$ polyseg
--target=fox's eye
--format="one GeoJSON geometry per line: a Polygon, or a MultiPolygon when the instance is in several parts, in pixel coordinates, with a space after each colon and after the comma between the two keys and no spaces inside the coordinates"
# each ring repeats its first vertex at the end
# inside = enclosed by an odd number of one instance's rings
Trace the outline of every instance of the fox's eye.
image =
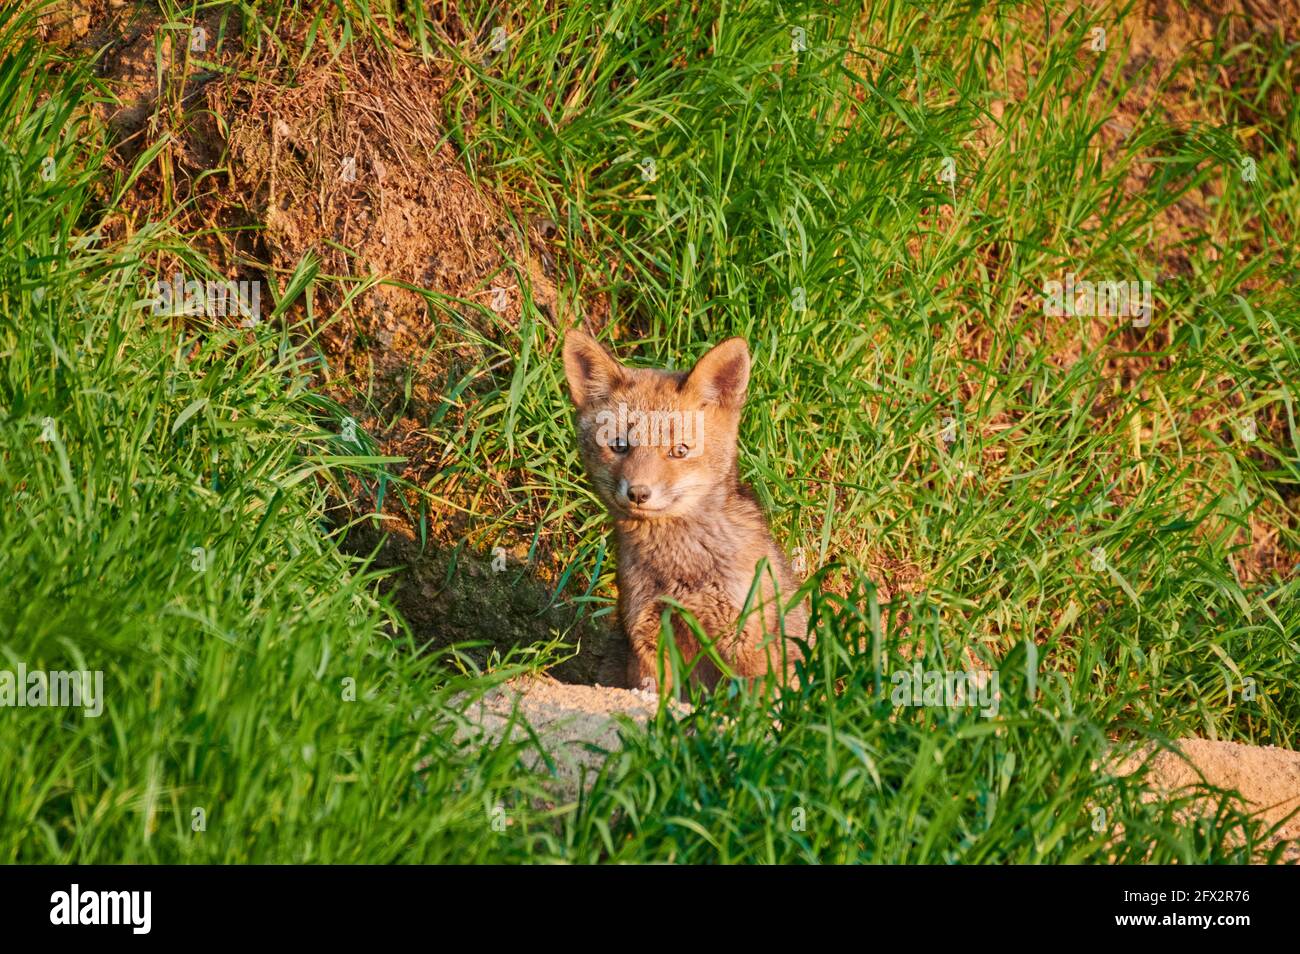
{"type": "Polygon", "coordinates": [[[688,456],[690,449],[686,444],[678,444],[670,449],[669,453],[669,457],[675,459],[683,459],[688,456]]]}
{"type": "Polygon", "coordinates": [[[617,437],[612,440],[608,446],[610,450],[617,454],[624,454],[629,451],[630,446],[625,438],[617,437]]]}

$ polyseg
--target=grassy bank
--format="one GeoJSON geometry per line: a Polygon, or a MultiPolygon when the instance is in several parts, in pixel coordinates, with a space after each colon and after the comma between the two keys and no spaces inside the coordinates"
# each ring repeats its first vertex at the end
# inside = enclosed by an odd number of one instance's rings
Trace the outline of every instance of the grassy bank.
{"type": "MultiPolygon", "coordinates": [[[[340,281],[312,268],[265,272],[264,319],[255,326],[157,314],[147,301],[159,260],[213,268],[166,215],[124,232],[114,215],[165,147],[111,164],[112,134],[91,107],[113,93],[92,79],[96,51],[59,52],[24,14],[3,13],[0,323],[0,669],[103,671],[105,709],[0,709],[0,860],[88,862],[685,861],[1243,861],[1263,832],[1229,803],[1194,824],[1136,776],[1113,778],[1102,767],[1113,742],[1197,736],[1293,747],[1300,734],[1297,463],[1296,106],[1296,50],[1262,33],[1242,41],[1232,20],[1158,83],[1134,60],[1133,16],[997,8],[741,4],[726,11],[618,3],[601,9],[526,2],[499,16],[489,4],[461,4],[454,21],[411,9],[305,15],[290,5],[228,6],[231,41],[295,61],[304,29],[321,44],[392,44],[387,57],[429,60],[448,81],[438,116],[467,171],[521,215],[548,218],[558,235],[553,279],[564,309],[523,308],[518,321],[426,291],[440,349],[472,355],[443,412],[415,421],[450,457],[408,499],[453,502],[485,550],[495,536],[529,541],[533,569],[565,599],[607,612],[613,595],[602,514],[579,472],[555,341],[579,313],[632,360],[683,366],[724,335],[744,334],[756,358],[741,458],[783,541],[818,576],[817,643],[803,687],[772,708],[736,693],[709,699],[690,720],[635,729],[580,803],[556,803],[518,757],[529,742],[470,747],[456,731],[463,699],[512,671],[513,656],[488,675],[427,647],[379,592],[374,569],[337,546],[348,529],[336,503],[394,466],[380,436],[344,440],[343,411],[322,389],[321,302],[340,281]],[[891,672],[964,669],[973,661],[1000,674],[998,713],[891,702],[891,672]],[[1042,288],[1066,277],[1153,282],[1152,317],[1044,314],[1042,288]]],[[[523,262],[514,274],[526,303],[534,292],[523,262]]],[[[184,24],[194,11],[167,4],[168,20],[184,24]]]]}

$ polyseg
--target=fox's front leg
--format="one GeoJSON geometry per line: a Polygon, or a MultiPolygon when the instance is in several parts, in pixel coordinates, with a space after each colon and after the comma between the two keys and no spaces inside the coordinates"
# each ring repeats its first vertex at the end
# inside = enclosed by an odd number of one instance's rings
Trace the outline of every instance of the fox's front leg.
{"type": "MultiPolygon", "coordinates": [[[[660,625],[659,614],[651,607],[646,607],[624,623],[628,642],[628,684],[631,689],[642,689],[652,692],[657,691],[658,673],[658,641],[660,625]]],[[[665,684],[671,687],[671,673],[665,673],[665,684]]]]}
{"type": "Polygon", "coordinates": [[[733,621],[729,636],[722,641],[721,652],[736,676],[752,679],[762,677],[770,670],[779,672],[781,667],[781,641],[772,636],[761,610],[749,612],[739,624],[733,621]]]}
{"type": "MultiPolygon", "coordinates": [[[[654,691],[659,688],[670,694],[674,686],[671,656],[663,660],[664,671],[662,685],[659,685],[659,671],[663,622],[663,612],[668,606],[657,599],[645,603],[625,626],[629,642],[629,681],[632,687],[654,691]]],[[[672,640],[676,647],[675,657],[689,668],[699,654],[700,646],[696,636],[675,613],[670,624],[672,640]]]]}

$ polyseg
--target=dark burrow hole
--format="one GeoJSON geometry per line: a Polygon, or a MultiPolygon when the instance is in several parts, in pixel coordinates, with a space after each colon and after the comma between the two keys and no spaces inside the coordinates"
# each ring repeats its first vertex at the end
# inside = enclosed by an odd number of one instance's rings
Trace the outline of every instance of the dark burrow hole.
{"type": "Polygon", "coordinates": [[[482,644],[461,650],[480,667],[512,650],[545,645],[561,637],[569,657],[547,669],[547,673],[560,682],[626,688],[626,643],[612,613],[593,618],[591,604],[577,605],[563,598],[553,601],[551,588],[513,560],[502,570],[495,569],[491,560],[465,547],[442,547],[421,543],[363,522],[350,528],[341,548],[356,556],[374,555],[373,568],[393,571],[381,581],[380,588],[391,600],[418,641],[436,649],[473,642],[482,644]]]}

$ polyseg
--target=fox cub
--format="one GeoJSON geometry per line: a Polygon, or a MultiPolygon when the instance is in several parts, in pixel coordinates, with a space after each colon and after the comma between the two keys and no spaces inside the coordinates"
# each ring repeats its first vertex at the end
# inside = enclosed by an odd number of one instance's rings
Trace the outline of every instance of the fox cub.
{"type": "MultiPolygon", "coordinates": [[[[761,508],[750,488],[739,481],[737,466],[738,428],[750,374],[750,359],[745,339],[731,338],[710,349],[689,372],[627,368],[585,332],[574,329],[566,335],[563,350],[565,372],[574,405],[580,450],[589,476],[614,523],[620,616],[629,644],[628,680],[632,687],[655,689],[662,596],[673,598],[692,613],[732,672],[747,677],[790,673],[801,652],[793,639],[806,637],[807,610],[801,605],[784,614],[784,646],[777,599],[788,600],[798,586],[782,548],[774,541],[761,508]],[[757,567],[765,560],[768,567],[754,586],[757,567]]],[[[688,667],[701,652],[700,642],[679,614],[673,614],[673,637],[688,667]]],[[[722,673],[706,657],[695,666],[692,678],[711,690],[722,673]]]]}

